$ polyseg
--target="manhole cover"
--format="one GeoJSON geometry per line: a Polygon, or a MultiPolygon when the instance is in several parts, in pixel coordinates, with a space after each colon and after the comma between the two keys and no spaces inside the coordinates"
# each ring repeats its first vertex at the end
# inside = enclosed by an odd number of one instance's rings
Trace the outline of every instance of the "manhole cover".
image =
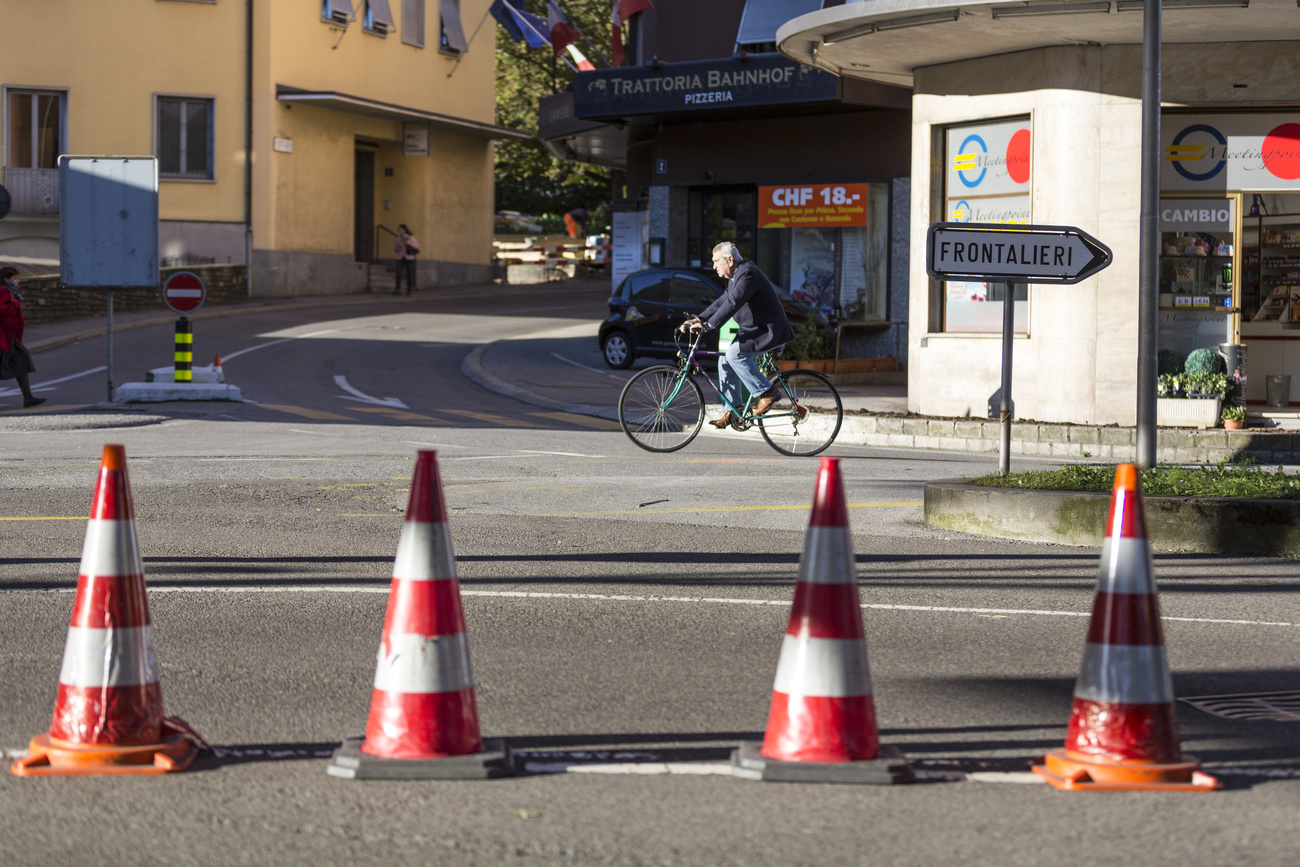
{"type": "Polygon", "coordinates": [[[1212,715],[1235,720],[1300,721],[1300,691],[1276,692],[1210,696],[1179,699],[1184,702],[1212,715]]]}

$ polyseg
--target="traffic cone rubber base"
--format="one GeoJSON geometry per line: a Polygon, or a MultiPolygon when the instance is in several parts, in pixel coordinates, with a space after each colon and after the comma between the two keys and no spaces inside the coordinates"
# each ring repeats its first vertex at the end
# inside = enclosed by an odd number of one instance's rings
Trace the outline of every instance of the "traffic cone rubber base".
{"type": "Polygon", "coordinates": [[[732,754],[732,775],[744,779],[768,782],[820,782],[846,784],[888,785],[913,782],[915,777],[911,768],[901,752],[895,747],[881,744],[878,757],[870,760],[825,763],[801,761],[782,761],[766,757],[760,753],[763,745],[761,741],[744,741],[732,754]]]}
{"type": "Polygon", "coordinates": [[[55,776],[129,774],[159,774],[186,770],[200,752],[199,748],[181,732],[168,733],[160,743],[119,746],[93,746],[69,743],[53,739],[45,733],[30,740],[28,756],[15,762],[10,771],[17,776],[55,776]]]}
{"type": "Polygon", "coordinates": [[[513,758],[509,747],[502,739],[485,739],[483,751],[471,754],[430,759],[396,759],[374,756],[361,750],[363,738],[346,740],[334,753],[327,768],[328,775],[345,779],[370,780],[415,780],[432,779],[451,780],[486,779],[513,775],[513,758]]]}
{"type": "Polygon", "coordinates": [[[1066,791],[1086,790],[1099,791],[1185,791],[1204,792],[1220,789],[1222,784],[1218,779],[1199,770],[1200,764],[1195,757],[1183,753],[1181,761],[1171,763],[1094,761],[1082,755],[1063,749],[1052,750],[1031,768],[1054,787],[1066,791]]]}

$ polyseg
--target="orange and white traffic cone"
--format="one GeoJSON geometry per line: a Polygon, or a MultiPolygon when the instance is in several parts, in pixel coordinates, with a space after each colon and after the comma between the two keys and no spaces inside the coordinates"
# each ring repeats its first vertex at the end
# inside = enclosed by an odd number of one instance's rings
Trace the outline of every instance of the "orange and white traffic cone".
{"type": "Polygon", "coordinates": [[[511,773],[510,751],[502,741],[482,741],[477,715],[475,692],[455,565],[435,451],[418,452],[406,519],[398,548],[377,665],[370,713],[364,740],[347,740],[336,752],[328,768],[330,775],[355,779],[463,779],[502,776],[511,773]]]}
{"type": "Polygon", "coordinates": [[[1080,675],[1077,681],[1065,745],[1036,762],[1033,769],[1056,788],[1066,790],[1211,791],[1221,786],[1215,778],[1200,771],[1195,757],[1181,753],[1175,713],[1175,697],[1167,662],[1138,470],[1133,464],[1121,464],[1116,472],[1101,559],[1097,591],[1080,675]]]}
{"type": "Polygon", "coordinates": [[[778,665],[764,742],[744,742],[733,754],[733,772],[739,777],[774,781],[816,781],[854,783],[899,783],[913,780],[910,768],[897,749],[880,746],[846,502],[837,458],[822,457],[809,527],[800,564],[794,599],[778,665]]]}
{"type": "Polygon", "coordinates": [[[164,718],[144,576],[138,547],[124,447],[110,444],[104,449],[83,551],[74,606],[66,642],[52,724],[48,733],[31,739],[28,755],[10,767],[14,775],[153,774],[185,770],[197,755],[200,742],[185,723],[164,718]]]}

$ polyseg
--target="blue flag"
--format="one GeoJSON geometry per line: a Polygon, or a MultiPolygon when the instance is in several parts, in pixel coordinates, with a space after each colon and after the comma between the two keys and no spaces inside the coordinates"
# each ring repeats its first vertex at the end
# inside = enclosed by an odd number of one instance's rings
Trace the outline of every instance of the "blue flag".
{"type": "Polygon", "coordinates": [[[525,35],[519,24],[511,13],[515,12],[514,8],[504,0],[494,0],[489,9],[489,14],[504,28],[511,39],[516,42],[523,40],[525,35]]]}
{"type": "Polygon", "coordinates": [[[546,18],[516,9],[507,3],[507,9],[516,19],[522,31],[523,37],[530,48],[536,49],[551,45],[549,36],[551,28],[546,18]]]}

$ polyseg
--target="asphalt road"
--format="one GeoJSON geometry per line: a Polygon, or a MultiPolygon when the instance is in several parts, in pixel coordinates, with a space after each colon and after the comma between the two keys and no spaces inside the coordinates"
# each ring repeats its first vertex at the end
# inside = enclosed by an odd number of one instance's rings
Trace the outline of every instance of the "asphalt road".
{"type": "MultiPolygon", "coordinates": [[[[87,340],[36,356],[53,412],[20,413],[12,396],[0,398],[0,749],[14,754],[49,724],[99,451],[107,441],[127,447],[166,706],[219,748],[193,771],[163,778],[0,779],[4,864],[540,863],[633,864],[1293,864],[1300,785],[1298,722],[1224,719],[1184,703],[1179,708],[1183,744],[1227,784],[1216,794],[1067,794],[1025,781],[1026,761],[1062,743],[1098,565],[1095,550],[1007,542],[932,530],[920,522],[923,481],[992,471],[996,457],[833,446],[845,474],[882,740],[905,750],[923,781],[895,788],[750,783],[724,775],[729,748],[763,730],[817,462],[779,456],[756,437],[705,436],[671,456],[641,452],[604,420],[509,400],[462,376],[464,358],[483,342],[518,337],[482,356],[497,377],[518,367],[518,386],[575,403],[606,401],[611,386],[574,335],[601,315],[603,299],[589,287],[487,288],[446,298],[387,299],[196,321],[196,353],[219,352],[250,403],[86,409],[103,397],[102,358],[103,340],[87,340]],[[325,755],[364,728],[391,568],[415,450],[437,449],[460,576],[484,735],[507,738],[526,761],[526,775],[492,782],[354,783],[327,777],[325,755]]],[[[1295,562],[1165,554],[1156,558],[1174,684],[1181,698],[1300,689],[1295,562]]],[[[118,382],[168,362],[169,325],[117,334],[118,382]]]]}

